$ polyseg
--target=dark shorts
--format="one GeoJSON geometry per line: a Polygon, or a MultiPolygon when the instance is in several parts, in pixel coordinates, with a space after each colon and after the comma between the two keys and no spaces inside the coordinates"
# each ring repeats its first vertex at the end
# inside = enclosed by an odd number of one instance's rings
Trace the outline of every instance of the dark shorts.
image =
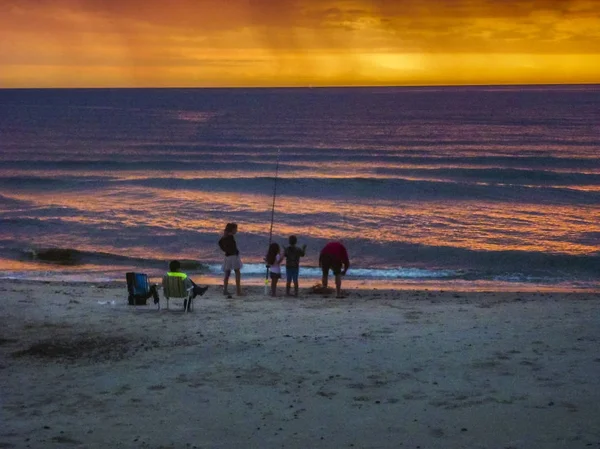
{"type": "Polygon", "coordinates": [[[287,282],[291,282],[293,281],[298,284],[299,268],[300,267],[286,267],[286,272],[287,282]]]}
{"type": "Polygon", "coordinates": [[[328,274],[330,269],[334,275],[340,275],[342,270],[342,261],[338,259],[333,256],[325,254],[321,257],[321,261],[322,271],[324,275],[328,274]]]}
{"type": "Polygon", "coordinates": [[[272,280],[277,280],[281,278],[281,274],[280,273],[276,273],[270,272],[270,276],[272,280]]]}

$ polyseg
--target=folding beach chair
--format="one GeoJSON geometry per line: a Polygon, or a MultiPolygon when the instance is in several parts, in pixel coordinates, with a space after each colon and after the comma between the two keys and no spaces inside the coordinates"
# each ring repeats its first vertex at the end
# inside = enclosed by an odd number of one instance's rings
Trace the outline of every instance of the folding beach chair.
{"type": "Polygon", "coordinates": [[[159,298],[157,288],[154,284],[150,285],[147,275],[143,273],[127,272],[126,277],[128,293],[128,305],[146,305],[147,299],[154,297],[154,303],[160,308],[159,298]]]}
{"type": "Polygon", "coordinates": [[[183,307],[184,305],[184,312],[190,312],[193,308],[193,293],[194,287],[192,286],[186,288],[184,278],[176,276],[171,276],[165,275],[163,278],[163,293],[167,303],[167,310],[169,307],[169,300],[175,298],[183,298],[184,300],[183,307]]]}

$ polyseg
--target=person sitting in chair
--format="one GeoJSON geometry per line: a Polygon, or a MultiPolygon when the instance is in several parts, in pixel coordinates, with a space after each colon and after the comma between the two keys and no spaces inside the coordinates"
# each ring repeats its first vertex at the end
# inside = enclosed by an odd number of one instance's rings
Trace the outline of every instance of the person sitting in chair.
{"type": "Polygon", "coordinates": [[[169,272],[166,273],[165,278],[170,276],[175,277],[181,277],[184,281],[184,285],[187,289],[193,287],[193,298],[199,295],[201,296],[207,291],[209,287],[201,287],[197,285],[189,278],[187,274],[181,271],[181,263],[177,260],[172,260],[169,264],[169,272]]]}

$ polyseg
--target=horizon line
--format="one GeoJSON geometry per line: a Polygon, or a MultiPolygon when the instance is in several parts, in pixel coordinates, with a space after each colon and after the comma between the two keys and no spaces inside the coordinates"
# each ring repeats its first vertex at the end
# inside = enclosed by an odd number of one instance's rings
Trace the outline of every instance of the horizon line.
{"type": "Polygon", "coordinates": [[[27,87],[4,87],[0,86],[0,90],[56,90],[65,89],[78,90],[138,89],[208,89],[216,90],[219,89],[263,89],[333,89],[338,88],[342,89],[357,88],[438,88],[461,87],[465,88],[482,87],[532,87],[573,86],[600,86],[600,81],[596,82],[564,83],[496,83],[489,84],[485,83],[477,84],[396,84],[384,85],[378,84],[322,85],[287,85],[257,86],[253,85],[243,86],[141,86],[89,86],[85,87],[79,86],[70,87],[66,86],[46,87],[37,87],[33,86],[27,87]]]}

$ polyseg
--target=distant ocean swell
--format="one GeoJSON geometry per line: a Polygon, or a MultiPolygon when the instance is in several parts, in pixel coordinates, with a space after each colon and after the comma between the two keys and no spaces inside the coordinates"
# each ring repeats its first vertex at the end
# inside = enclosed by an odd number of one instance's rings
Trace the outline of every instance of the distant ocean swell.
{"type": "MultiPolygon", "coordinates": [[[[208,148],[192,145],[175,149],[170,144],[147,148],[128,147],[100,153],[79,154],[76,148],[72,150],[58,149],[50,155],[39,155],[32,149],[35,158],[23,160],[23,156],[28,151],[18,148],[12,153],[8,148],[4,149],[3,167],[7,169],[40,169],[49,170],[64,169],[98,171],[102,172],[108,169],[119,171],[158,169],[185,170],[222,170],[225,162],[233,169],[263,168],[273,171],[280,146],[261,146],[251,153],[247,146],[244,151],[228,145],[208,148]],[[170,158],[165,158],[165,153],[169,154],[170,158]]],[[[464,153],[478,153],[487,151],[480,143],[471,142],[474,147],[471,151],[461,151],[454,145],[445,151],[436,145],[434,153],[425,157],[421,149],[411,149],[409,145],[399,153],[383,150],[379,146],[362,151],[345,148],[330,149],[318,147],[286,149],[279,152],[281,171],[292,171],[301,169],[303,163],[317,163],[326,168],[331,161],[340,158],[345,162],[368,163],[372,165],[397,165],[411,170],[424,166],[434,168],[438,167],[503,168],[530,169],[548,171],[569,169],[582,170],[600,169],[600,161],[597,156],[597,149],[600,144],[600,138],[597,142],[588,144],[589,157],[581,157],[581,152],[572,155],[560,147],[565,157],[556,157],[548,155],[530,154],[526,148],[511,148],[512,152],[522,150],[520,156],[491,154],[481,155],[465,155],[464,153]],[[373,151],[378,151],[374,161],[373,151]]]]}
{"type": "MultiPolygon", "coordinates": [[[[353,266],[349,273],[350,277],[378,279],[432,279],[436,278],[445,279],[486,280],[504,278],[519,278],[523,281],[531,278],[554,280],[577,278],[581,280],[594,280],[600,270],[600,252],[594,255],[560,255],[518,251],[474,251],[455,248],[433,247],[414,245],[402,245],[402,250],[395,244],[394,249],[401,255],[395,264],[384,264],[372,267],[353,266]],[[460,260],[468,260],[471,267],[461,266],[460,260]]],[[[167,259],[156,257],[132,257],[119,254],[78,250],[70,248],[5,248],[0,251],[0,257],[7,259],[37,262],[42,269],[45,264],[50,271],[58,266],[74,269],[87,266],[105,267],[107,271],[115,267],[121,267],[142,270],[150,270],[155,273],[163,272],[169,263],[167,259]]],[[[181,259],[185,269],[197,273],[220,273],[220,262],[181,259]]],[[[245,265],[243,272],[247,275],[264,275],[265,270],[264,263],[250,262],[245,265]]],[[[303,264],[303,272],[316,276],[320,274],[318,267],[313,264],[316,260],[316,254],[303,264]]]]}
{"type": "MultiPolygon", "coordinates": [[[[292,178],[282,177],[276,181],[280,192],[293,191],[297,197],[314,197],[317,191],[321,197],[347,197],[348,201],[372,198],[392,200],[414,199],[418,198],[423,200],[438,199],[460,200],[468,198],[504,201],[517,200],[521,203],[524,198],[533,203],[562,204],[600,204],[600,175],[580,175],[536,173],[522,174],[497,172],[499,173],[478,179],[475,174],[464,173],[455,175],[452,180],[442,179],[434,180],[383,179],[358,177],[340,178],[292,178]]],[[[274,187],[274,177],[241,176],[234,177],[178,179],[156,177],[126,180],[112,179],[105,177],[65,177],[57,179],[35,176],[18,176],[2,178],[3,184],[20,189],[35,188],[53,189],[60,191],[77,189],[82,190],[114,187],[135,186],[171,190],[191,190],[205,192],[241,192],[271,195],[274,187]]],[[[434,178],[440,171],[425,174],[434,178]]]]}

